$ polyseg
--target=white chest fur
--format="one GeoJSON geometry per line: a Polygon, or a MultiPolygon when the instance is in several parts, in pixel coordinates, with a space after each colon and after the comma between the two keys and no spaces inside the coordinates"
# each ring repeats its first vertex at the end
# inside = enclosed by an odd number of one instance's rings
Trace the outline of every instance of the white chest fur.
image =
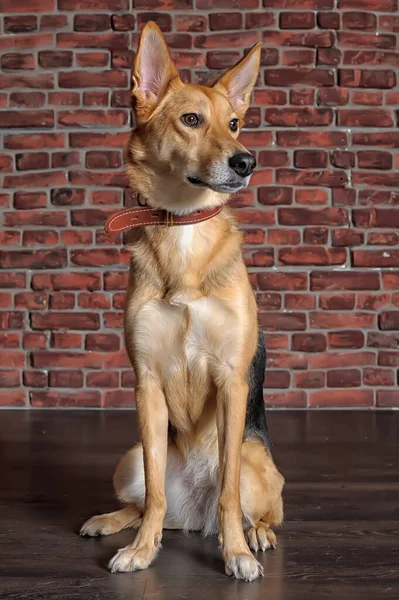
{"type": "Polygon", "coordinates": [[[221,364],[232,363],[239,344],[237,337],[237,316],[222,299],[214,297],[203,297],[196,299],[191,299],[189,295],[174,296],[169,302],[156,299],[152,300],[142,307],[137,316],[133,333],[136,349],[139,354],[138,359],[142,359],[146,364],[155,362],[161,366],[161,371],[168,372],[172,365],[174,369],[179,365],[185,365],[191,369],[200,363],[204,366],[204,360],[207,364],[217,362],[221,364]]]}

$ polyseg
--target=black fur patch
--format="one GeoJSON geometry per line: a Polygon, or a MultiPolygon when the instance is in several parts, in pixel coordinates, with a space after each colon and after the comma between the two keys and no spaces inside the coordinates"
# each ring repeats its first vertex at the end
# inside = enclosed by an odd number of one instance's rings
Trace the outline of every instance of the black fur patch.
{"type": "Polygon", "coordinates": [[[244,439],[258,439],[262,440],[266,447],[270,448],[270,441],[267,428],[265,408],[263,394],[263,389],[266,361],[266,351],[263,332],[258,327],[258,343],[257,348],[248,371],[247,380],[249,385],[249,389],[246,414],[246,420],[244,434],[244,439]]]}

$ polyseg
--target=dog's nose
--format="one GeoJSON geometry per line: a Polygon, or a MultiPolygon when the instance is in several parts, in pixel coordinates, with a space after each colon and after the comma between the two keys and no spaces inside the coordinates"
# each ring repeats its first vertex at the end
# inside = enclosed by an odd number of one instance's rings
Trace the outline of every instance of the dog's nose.
{"type": "Polygon", "coordinates": [[[242,152],[234,155],[229,159],[229,165],[239,176],[244,177],[251,175],[256,166],[256,160],[251,154],[242,152]]]}

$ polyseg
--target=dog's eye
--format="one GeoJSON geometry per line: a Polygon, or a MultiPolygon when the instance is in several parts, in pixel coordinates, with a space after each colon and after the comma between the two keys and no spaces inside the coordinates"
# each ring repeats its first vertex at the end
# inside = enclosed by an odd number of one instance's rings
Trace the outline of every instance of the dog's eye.
{"type": "Polygon", "coordinates": [[[230,121],[229,126],[231,131],[236,132],[238,129],[238,120],[239,119],[235,118],[230,121]]]}
{"type": "Polygon", "coordinates": [[[182,122],[187,126],[190,127],[196,127],[199,123],[199,116],[193,113],[189,113],[191,114],[186,114],[181,117],[182,122]]]}

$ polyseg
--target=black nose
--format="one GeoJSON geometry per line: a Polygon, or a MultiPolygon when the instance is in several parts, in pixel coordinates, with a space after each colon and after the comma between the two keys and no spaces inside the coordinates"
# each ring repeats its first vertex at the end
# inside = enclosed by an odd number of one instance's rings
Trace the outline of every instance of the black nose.
{"type": "Polygon", "coordinates": [[[254,157],[250,154],[241,152],[234,155],[229,159],[229,165],[239,176],[244,177],[251,175],[256,166],[256,161],[254,157]]]}

